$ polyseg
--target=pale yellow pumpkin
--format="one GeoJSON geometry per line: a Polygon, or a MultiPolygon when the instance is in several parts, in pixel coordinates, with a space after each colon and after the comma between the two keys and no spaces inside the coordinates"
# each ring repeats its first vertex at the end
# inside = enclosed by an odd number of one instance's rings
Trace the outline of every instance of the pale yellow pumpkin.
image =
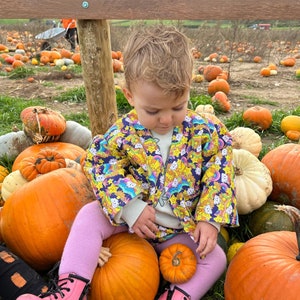
{"type": "Polygon", "coordinates": [[[20,188],[25,184],[29,182],[21,175],[21,174],[19,170],[17,170],[10,173],[5,177],[3,182],[2,184],[1,191],[2,197],[4,201],[8,199],[14,192],[20,188]]]}
{"type": "Polygon", "coordinates": [[[262,149],[262,141],[260,135],[256,133],[253,129],[246,127],[236,127],[236,128],[230,131],[230,133],[232,137],[233,142],[232,144],[233,148],[238,149],[244,149],[250,152],[257,157],[258,157],[262,149]]]}
{"type": "Polygon", "coordinates": [[[214,109],[212,105],[210,104],[201,104],[199,105],[195,108],[195,111],[200,114],[203,113],[207,113],[214,114],[214,109]]]}
{"type": "Polygon", "coordinates": [[[2,183],[5,178],[9,173],[8,169],[1,165],[0,166],[0,183],[2,183]]]}
{"type": "Polygon", "coordinates": [[[272,190],[272,181],[269,169],[254,155],[248,151],[244,149],[233,149],[233,159],[235,174],[236,195],[237,201],[237,208],[239,214],[244,215],[249,213],[262,206],[266,201],[272,190]]]}

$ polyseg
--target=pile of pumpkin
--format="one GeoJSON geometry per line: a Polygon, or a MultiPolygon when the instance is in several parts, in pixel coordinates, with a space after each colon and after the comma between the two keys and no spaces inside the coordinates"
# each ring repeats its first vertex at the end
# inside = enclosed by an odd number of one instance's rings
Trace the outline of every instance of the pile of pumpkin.
{"type": "MultiPolygon", "coordinates": [[[[21,114],[24,130],[0,136],[1,156],[6,155],[15,157],[11,173],[3,167],[0,168],[1,192],[4,204],[0,214],[0,227],[1,239],[13,251],[37,271],[49,270],[60,258],[72,223],[79,209],[87,203],[94,200],[93,192],[82,170],[82,165],[85,155],[85,151],[91,141],[91,132],[86,128],[73,121],[66,121],[60,113],[45,107],[35,106],[24,109],[21,114]]],[[[300,190],[297,184],[298,179],[300,144],[290,143],[282,145],[270,151],[261,160],[257,159],[262,149],[261,137],[253,129],[246,127],[238,127],[232,130],[237,205],[240,216],[249,215],[251,221],[248,225],[255,237],[244,243],[237,241],[241,247],[234,247],[237,251],[231,260],[226,274],[225,289],[226,299],[236,299],[249,298],[252,292],[249,288],[253,282],[262,282],[264,274],[260,267],[269,264],[278,263],[277,256],[284,260],[288,255],[288,264],[293,265],[297,254],[296,236],[292,222],[286,214],[277,210],[275,204],[285,203],[300,208],[300,190]]],[[[196,262],[194,255],[183,245],[177,245],[168,249],[158,258],[149,243],[133,234],[122,233],[106,240],[102,248],[104,260],[96,272],[92,282],[91,299],[109,299],[107,295],[112,295],[110,299],[154,299],[161,282],[160,273],[166,281],[183,282],[192,276],[195,270],[196,262]],[[144,288],[135,289],[136,282],[140,282],[144,288]],[[114,276],[118,276],[123,279],[117,280],[114,276]],[[183,268],[185,273],[180,273],[183,268]]],[[[273,299],[273,293],[267,289],[265,284],[259,289],[255,286],[255,298],[258,291],[267,299],[273,299]]],[[[219,242],[226,253],[228,247],[226,236],[226,229],[222,228],[219,242]]],[[[290,118],[284,127],[288,131],[296,122],[290,118]]],[[[211,112],[198,112],[208,118],[218,118],[211,112]]],[[[273,273],[268,269],[269,274],[273,273]]]]}
{"type": "MultiPolygon", "coordinates": [[[[229,73],[221,68],[220,66],[214,65],[209,65],[205,66],[198,66],[198,74],[193,74],[193,82],[199,83],[205,80],[209,83],[207,89],[208,94],[211,96],[212,103],[217,106],[219,110],[223,112],[227,112],[230,110],[231,106],[230,102],[228,98],[228,95],[230,91],[230,85],[228,81],[229,79],[229,73]]],[[[200,112],[202,111],[197,111],[200,112]]]]}
{"type": "MultiPolygon", "coordinates": [[[[43,273],[51,269],[56,262],[60,260],[64,245],[75,217],[81,207],[86,204],[95,200],[90,184],[82,171],[82,164],[85,157],[86,149],[91,141],[91,133],[88,129],[73,121],[66,121],[60,113],[49,108],[38,106],[24,108],[20,115],[23,125],[22,131],[8,133],[0,137],[1,157],[5,154],[8,158],[13,159],[13,163],[11,173],[4,166],[0,166],[0,184],[3,207],[0,211],[0,241],[5,243],[12,251],[37,271],[43,273]]],[[[192,276],[196,269],[196,259],[191,250],[183,245],[177,245],[165,251],[159,260],[152,246],[145,240],[134,234],[122,233],[113,236],[105,240],[99,256],[99,264],[92,281],[89,299],[146,299],[153,300],[158,291],[161,280],[160,264],[165,278],[174,282],[181,282],[192,276]],[[182,267],[189,271],[184,277],[180,271],[182,267]]]]}
{"type": "MultiPolygon", "coordinates": [[[[269,128],[272,123],[272,115],[269,110],[261,107],[252,107],[243,112],[243,120],[248,121],[249,127],[237,127],[230,131],[233,139],[233,158],[234,162],[237,206],[241,222],[247,221],[246,225],[241,223],[243,229],[247,229],[251,236],[248,240],[242,241],[229,234],[235,231],[223,227],[220,232],[227,242],[227,250],[228,266],[225,279],[225,299],[232,300],[249,299],[253,300],[260,299],[296,299],[299,292],[297,285],[300,277],[299,266],[299,249],[300,243],[297,239],[295,221],[300,231],[300,189],[298,184],[300,176],[300,144],[293,141],[299,141],[300,127],[300,117],[291,115],[284,117],[281,122],[281,130],[292,141],[274,148],[259,159],[262,148],[262,141],[260,136],[251,126],[258,130],[262,131],[269,128]],[[282,204],[287,205],[288,213],[280,208],[282,204]],[[274,287],[274,279],[283,283],[274,287]],[[296,211],[292,216],[290,211],[296,211]]],[[[215,119],[212,105],[201,105],[195,109],[205,117],[215,119]]]]}
{"type": "MultiPolygon", "coordinates": [[[[9,52],[9,48],[1,43],[0,46],[0,69],[3,61],[3,66],[5,71],[10,72],[14,69],[21,67],[25,67],[27,63],[28,64],[36,66],[46,66],[44,65],[61,67],[63,70],[70,66],[77,65],[81,65],[81,55],[79,51],[74,53],[64,48],[54,48],[50,50],[43,50],[38,52],[34,54],[27,51],[25,45],[22,43],[18,43],[14,52],[9,52]]],[[[121,51],[111,51],[113,72],[123,72],[123,55],[121,51]]]]}

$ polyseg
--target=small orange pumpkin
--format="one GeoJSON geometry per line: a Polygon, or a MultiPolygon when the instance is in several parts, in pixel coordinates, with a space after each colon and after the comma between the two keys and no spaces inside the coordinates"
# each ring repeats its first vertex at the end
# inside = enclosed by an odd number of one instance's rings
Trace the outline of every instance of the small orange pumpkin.
{"type": "Polygon", "coordinates": [[[288,57],[280,61],[280,64],[286,67],[293,67],[296,63],[296,59],[293,57],[288,57]]]}
{"type": "Polygon", "coordinates": [[[273,63],[270,63],[268,66],[268,67],[272,72],[272,70],[275,71],[277,70],[277,65],[273,63]]]}
{"type": "Polygon", "coordinates": [[[40,63],[45,65],[49,63],[50,59],[49,61],[49,56],[43,55],[41,55],[40,58],[40,63]]]}
{"type": "Polygon", "coordinates": [[[258,106],[254,106],[247,109],[243,112],[243,120],[251,125],[256,127],[259,129],[264,130],[268,129],[271,125],[273,121],[272,116],[272,114],[270,110],[266,108],[258,106]]]}
{"type": "Polygon", "coordinates": [[[256,63],[260,63],[262,60],[263,59],[259,56],[255,56],[253,59],[254,62],[256,63]]]}
{"type": "Polygon", "coordinates": [[[15,53],[13,56],[15,60],[22,60],[23,55],[20,53],[15,53]]]}
{"type": "Polygon", "coordinates": [[[215,62],[217,59],[219,55],[217,54],[219,53],[213,52],[215,53],[211,53],[208,57],[209,61],[211,61],[215,62]]]}
{"type": "Polygon", "coordinates": [[[226,80],[222,79],[215,79],[210,82],[209,81],[208,88],[208,94],[212,96],[213,95],[217,92],[220,91],[224,92],[226,95],[229,94],[230,89],[230,85],[229,84],[226,80]]]}
{"type": "Polygon", "coordinates": [[[299,141],[300,139],[300,131],[292,130],[288,130],[285,134],[287,138],[293,141],[299,141]]]}
{"type": "Polygon", "coordinates": [[[211,82],[212,80],[216,79],[219,74],[223,72],[222,68],[216,65],[207,65],[204,69],[203,71],[203,75],[206,81],[211,82]]]}
{"type": "Polygon", "coordinates": [[[214,103],[220,110],[224,112],[228,112],[230,110],[231,106],[230,102],[227,96],[224,92],[220,91],[219,91],[215,93],[215,94],[212,98],[212,103],[214,103]]]}
{"type": "Polygon", "coordinates": [[[111,53],[112,59],[118,59],[119,58],[117,52],[112,50],[111,53]]]}
{"type": "Polygon", "coordinates": [[[55,62],[55,60],[60,59],[61,59],[61,55],[60,52],[53,50],[51,52],[50,50],[49,57],[49,62],[55,62]]]}
{"type": "Polygon", "coordinates": [[[12,167],[12,171],[14,171],[19,170],[21,161],[26,157],[36,156],[41,150],[49,150],[58,152],[63,156],[70,159],[75,160],[80,160],[81,156],[85,156],[86,151],[82,148],[74,144],[61,142],[54,142],[50,143],[47,143],[35,144],[28,147],[21,152],[15,159],[12,167]]]}
{"type": "Polygon", "coordinates": [[[19,166],[19,170],[22,176],[28,181],[30,181],[34,179],[40,174],[36,168],[35,166],[36,158],[33,156],[29,156],[31,157],[26,157],[22,159],[19,166]]]}
{"type": "Polygon", "coordinates": [[[60,53],[62,58],[71,58],[73,54],[72,52],[64,48],[63,47],[60,51],[60,53]]]}
{"type": "Polygon", "coordinates": [[[227,55],[223,55],[219,58],[219,62],[222,63],[228,63],[229,61],[229,59],[227,55]]]}
{"type": "Polygon", "coordinates": [[[124,71],[123,70],[123,63],[117,59],[112,59],[112,64],[114,74],[115,73],[124,71]]]}
{"type": "Polygon", "coordinates": [[[50,149],[46,149],[40,151],[36,156],[26,157],[21,161],[19,169],[23,177],[29,181],[33,180],[38,176],[52,171],[57,169],[66,167],[66,162],[64,156],[58,152],[50,149]]]}
{"type": "Polygon", "coordinates": [[[71,58],[74,62],[75,64],[80,65],[81,65],[81,56],[79,52],[78,53],[74,53],[71,58]]]}
{"type": "Polygon", "coordinates": [[[8,47],[2,44],[0,44],[0,51],[4,51],[8,50],[8,47]]]}
{"type": "Polygon", "coordinates": [[[216,80],[217,79],[223,79],[227,81],[229,80],[229,72],[224,70],[217,76],[216,80]]]}
{"type": "Polygon", "coordinates": [[[175,243],[164,249],[160,255],[159,260],[159,264],[160,270],[164,279],[169,282],[176,284],[183,283],[187,281],[195,274],[197,265],[197,260],[195,255],[193,251],[187,246],[179,243],[175,243]]]}
{"type": "Polygon", "coordinates": [[[260,70],[260,75],[264,77],[268,77],[271,76],[271,69],[267,67],[265,67],[260,70]]]}
{"type": "Polygon", "coordinates": [[[15,59],[12,64],[13,69],[20,68],[18,67],[23,67],[25,65],[21,60],[17,60],[15,59]]]}
{"type": "Polygon", "coordinates": [[[21,49],[25,50],[25,46],[22,42],[18,42],[16,45],[16,49],[21,49]]]}

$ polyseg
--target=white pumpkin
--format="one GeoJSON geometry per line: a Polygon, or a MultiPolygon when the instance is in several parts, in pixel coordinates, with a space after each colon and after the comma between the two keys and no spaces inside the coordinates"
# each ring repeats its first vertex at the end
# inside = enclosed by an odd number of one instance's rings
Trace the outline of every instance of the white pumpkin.
{"type": "Polygon", "coordinates": [[[56,59],[55,61],[55,65],[59,67],[66,65],[65,64],[65,63],[64,59],[56,59]]]}
{"type": "Polygon", "coordinates": [[[199,105],[195,108],[195,111],[200,114],[203,113],[207,113],[214,114],[214,109],[212,105],[210,104],[204,104],[206,105],[201,104],[199,105]]]}
{"type": "Polygon", "coordinates": [[[250,152],[257,157],[258,157],[262,149],[262,141],[260,135],[256,133],[253,129],[246,127],[236,127],[236,128],[230,131],[230,133],[232,137],[232,144],[233,148],[238,149],[244,149],[250,152]]]}
{"type": "Polygon", "coordinates": [[[16,170],[7,175],[4,179],[3,184],[2,182],[1,192],[3,200],[6,201],[12,193],[20,188],[25,184],[29,182],[21,175],[21,174],[19,170],[16,170]]]}
{"type": "Polygon", "coordinates": [[[0,157],[6,156],[9,159],[14,159],[24,150],[28,147],[32,145],[33,145],[33,141],[23,132],[25,131],[19,131],[15,132],[11,132],[0,136],[0,157]]]}
{"type": "Polygon", "coordinates": [[[233,159],[235,174],[236,197],[237,201],[237,209],[239,214],[244,215],[250,213],[255,210],[261,207],[266,201],[272,190],[273,185],[271,175],[269,169],[254,155],[248,151],[244,149],[233,149],[233,159]]]}
{"type": "Polygon", "coordinates": [[[63,58],[64,62],[64,63],[66,66],[73,65],[74,65],[74,61],[71,59],[67,58],[63,58]]]}
{"type": "Polygon", "coordinates": [[[92,141],[92,134],[90,130],[86,127],[74,121],[68,120],[70,121],[66,121],[66,129],[62,135],[61,136],[59,140],[61,142],[71,143],[76,145],[86,150],[92,141]]]}

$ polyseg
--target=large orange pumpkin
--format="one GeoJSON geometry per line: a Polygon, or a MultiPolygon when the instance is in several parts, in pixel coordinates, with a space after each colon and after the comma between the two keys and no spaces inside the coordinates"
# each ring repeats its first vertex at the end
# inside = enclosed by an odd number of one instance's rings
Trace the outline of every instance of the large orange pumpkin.
{"type": "Polygon", "coordinates": [[[110,237],[104,241],[103,246],[108,247],[112,255],[106,263],[102,267],[98,267],[95,272],[91,284],[90,300],[97,300],[101,299],[110,300],[135,300],[139,299],[148,300],[153,300],[158,290],[160,276],[159,274],[158,259],[153,247],[145,240],[140,238],[136,234],[120,233],[110,237]]]}
{"type": "Polygon", "coordinates": [[[247,241],[237,252],[229,265],[226,275],[224,288],[226,300],[239,300],[243,299],[252,300],[265,299],[263,300],[286,299],[299,299],[299,290],[300,274],[299,261],[295,259],[299,252],[295,232],[283,231],[275,231],[259,235],[247,241]]]}
{"type": "Polygon", "coordinates": [[[40,151],[44,150],[51,151],[55,151],[59,153],[66,158],[67,158],[80,161],[81,156],[85,156],[85,150],[82,148],[76,145],[70,143],[60,142],[54,142],[50,143],[47,143],[35,144],[26,148],[18,155],[14,161],[12,168],[12,171],[18,170],[20,162],[25,158],[32,156],[36,156],[40,151]]]}
{"type": "Polygon", "coordinates": [[[273,189],[269,197],[271,201],[272,200],[280,203],[294,206],[300,209],[300,188],[299,184],[300,172],[300,144],[287,143],[289,144],[284,144],[277,147],[268,152],[261,160],[267,167],[270,171],[273,184],[273,189]]]}
{"type": "Polygon", "coordinates": [[[24,185],[13,193],[6,201],[2,210],[1,223],[0,227],[2,236],[8,247],[32,267],[37,270],[48,270],[61,258],[62,252],[72,224],[75,217],[81,207],[94,199],[94,195],[86,176],[80,171],[70,168],[61,168],[38,177],[24,185]]]}

